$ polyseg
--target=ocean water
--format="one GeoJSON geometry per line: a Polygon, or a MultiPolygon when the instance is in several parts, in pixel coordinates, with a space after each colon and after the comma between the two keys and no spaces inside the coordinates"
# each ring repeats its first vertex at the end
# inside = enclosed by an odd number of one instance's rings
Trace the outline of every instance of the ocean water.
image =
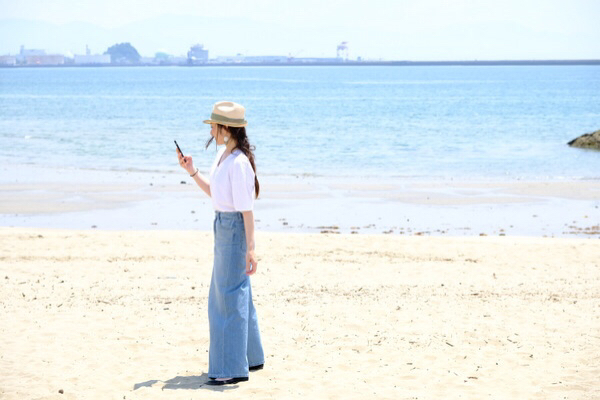
{"type": "Polygon", "coordinates": [[[246,106],[249,138],[254,145],[260,174],[453,179],[600,179],[600,153],[570,148],[565,143],[581,134],[600,129],[600,66],[389,67],[326,67],[210,67],[198,68],[164,67],[0,69],[0,164],[123,170],[177,171],[173,139],[177,140],[185,154],[192,154],[197,167],[207,171],[215,153],[214,145],[205,151],[204,145],[209,136],[209,126],[202,123],[218,100],[233,100],[246,106]]]}

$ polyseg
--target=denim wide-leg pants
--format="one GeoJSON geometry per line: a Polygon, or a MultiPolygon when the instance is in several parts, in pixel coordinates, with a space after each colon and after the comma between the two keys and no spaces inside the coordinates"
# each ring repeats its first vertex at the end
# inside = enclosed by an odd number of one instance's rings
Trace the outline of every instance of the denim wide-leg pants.
{"type": "Polygon", "coordinates": [[[249,367],[264,364],[264,354],[261,342],[256,311],[253,305],[250,279],[245,270],[246,242],[243,217],[240,212],[217,212],[214,221],[214,262],[208,304],[210,334],[209,365],[208,375],[213,378],[248,377],[249,367]]]}

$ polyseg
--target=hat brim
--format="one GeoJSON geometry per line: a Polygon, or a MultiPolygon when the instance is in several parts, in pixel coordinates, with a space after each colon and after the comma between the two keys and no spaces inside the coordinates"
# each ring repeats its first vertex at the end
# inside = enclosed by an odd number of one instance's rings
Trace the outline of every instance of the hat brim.
{"type": "Polygon", "coordinates": [[[206,124],[217,124],[232,127],[245,127],[247,126],[247,122],[240,124],[226,122],[213,120],[209,119],[210,120],[204,120],[203,122],[206,124]]]}

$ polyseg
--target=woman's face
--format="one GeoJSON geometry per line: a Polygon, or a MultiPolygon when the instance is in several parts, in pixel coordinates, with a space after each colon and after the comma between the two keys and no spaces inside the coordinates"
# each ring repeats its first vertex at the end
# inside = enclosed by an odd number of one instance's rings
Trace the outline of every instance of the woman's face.
{"type": "Polygon", "coordinates": [[[225,133],[223,128],[216,124],[211,124],[211,129],[210,133],[213,138],[214,138],[217,144],[217,145],[221,145],[225,144],[223,138],[225,133]]]}

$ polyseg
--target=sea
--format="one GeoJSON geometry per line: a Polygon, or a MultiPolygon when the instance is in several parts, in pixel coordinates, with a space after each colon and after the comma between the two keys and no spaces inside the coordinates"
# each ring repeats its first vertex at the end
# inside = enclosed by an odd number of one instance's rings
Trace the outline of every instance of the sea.
{"type": "Polygon", "coordinates": [[[0,164],[119,171],[178,171],[174,139],[202,171],[208,170],[216,151],[214,144],[205,149],[210,127],[202,122],[209,117],[214,103],[223,100],[237,101],[246,107],[247,131],[254,148],[259,174],[329,177],[488,180],[523,180],[600,179],[600,153],[568,147],[567,142],[582,134],[600,129],[600,66],[284,66],[278,67],[210,66],[202,67],[114,67],[0,68],[0,164]]]}

